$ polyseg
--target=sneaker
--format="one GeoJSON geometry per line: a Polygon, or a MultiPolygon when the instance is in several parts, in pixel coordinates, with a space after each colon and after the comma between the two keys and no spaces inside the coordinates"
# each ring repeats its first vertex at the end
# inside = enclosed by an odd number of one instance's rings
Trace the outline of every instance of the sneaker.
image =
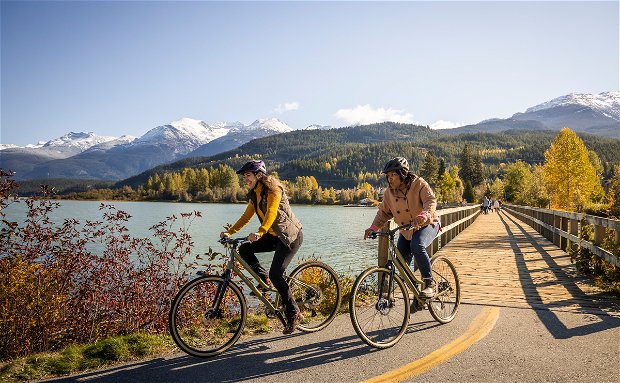
{"type": "Polygon", "coordinates": [[[425,306],[425,305],[416,298],[415,297],[410,305],[410,315],[418,311],[420,311],[424,310],[425,306]]]}
{"type": "Polygon", "coordinates": [[[431,298],[435,295],[433,280],[425,280],[424,283],[424,287],[422,291],[421,292],[422,297],[427,298],[431,298]]]}
{"type": "Polygon", "coordinates": [[[297,326],[302,322],[304,318],[302,314],[298,311],[292,318],[288,319],[287,318],[287,323],[283,331],[283,334],[289,334],[293,333],[297,326]]]}

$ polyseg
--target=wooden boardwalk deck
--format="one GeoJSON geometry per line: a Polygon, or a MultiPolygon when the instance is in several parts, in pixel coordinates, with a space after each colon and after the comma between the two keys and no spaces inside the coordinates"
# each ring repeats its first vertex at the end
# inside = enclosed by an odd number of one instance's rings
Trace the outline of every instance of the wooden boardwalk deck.
{"type": "Polygon", "coordinates": [[[577,273],[569,255],[515,217],[503,212],[479,216],[474,223],[461,233],[443,248],[439,250],[439,254],[447,255],[456,265],[461,282],[463,303],[571,311],[620,316],[620,298],[597,289],[589,279],[577,273]]]}

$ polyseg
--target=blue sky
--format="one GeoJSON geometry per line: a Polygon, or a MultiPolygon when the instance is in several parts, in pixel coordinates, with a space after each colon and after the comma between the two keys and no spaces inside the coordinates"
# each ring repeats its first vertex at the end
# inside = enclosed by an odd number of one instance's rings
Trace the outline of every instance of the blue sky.
{"type": "Polygon", "coordinates": [[[58,137],[70,131],[91,131],[103,136],[140,135],[155,127],[187,116],[209,122],[238,121],[248,124],[259,118],[277,117],[295,129],[315,124],[339,126],[385,120],[419,123],[436,127],[475,123],[493,117],[506,118],[529,107],[569,93],[597,93],[619,89],[619,2],[300,2],[90,2],[17,2],[1,1],[1,143],[23,145],[58,137]]]}

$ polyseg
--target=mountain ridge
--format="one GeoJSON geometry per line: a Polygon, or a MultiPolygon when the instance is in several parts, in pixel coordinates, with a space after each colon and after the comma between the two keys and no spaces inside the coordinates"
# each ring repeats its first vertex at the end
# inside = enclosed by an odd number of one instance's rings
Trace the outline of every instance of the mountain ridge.
{"type": "MultiPolygon", "coordinates": [[[[276,135],[295,135],[299,132],[313,132],[312,136],[334,137],[334,134],[348,137],[340,143],[374,143],[408,138],[395,123],[386,123],[395,131],[383,131],[378,135],[364,133],[361,137],[353,137],[360,132],[352,127],[334,128],[330,126],[311,125],[304,129],[295,130],[276,118],[258,119],[248,125],[238,122],[209,124],[203,121],[185,117],[167,124],[155,127],[139,137],[123,136],[118,138],[81,132],[70,132],[60,138],[21,148],[4,144],[0,145],[0,167],[16,171],[16,179],[37,179],[56,178],[122,180],[157,166],[184,158],[214,156],[231,151],[254,140],[276,135]]],[[[446,130],[433,130],[440,135],[455,135],[480,132],[494,133],[512,130],[519,131],[533,131],[559,130],[566,125],[574,131],[620,139],[620,91],[610,91],[596,95],[573,93],[536,105],[505,119],[493,118],[474,124],[446,130]]],[[[264,150],[287,150],[287,148],[268,148],[264,150]]],[[[332,142],[326,140],[324,147],[329,146],[332,142]]]]}

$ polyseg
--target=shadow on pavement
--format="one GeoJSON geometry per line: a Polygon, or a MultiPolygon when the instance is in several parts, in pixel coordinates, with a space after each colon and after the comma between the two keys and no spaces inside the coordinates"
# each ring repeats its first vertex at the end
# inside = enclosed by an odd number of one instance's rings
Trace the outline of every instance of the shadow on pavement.
{"type": "MultiPolygon", "coordinates": [[[[222,354],[213,358],[201,359],[189,356],[181,356],[169,359],[162,358],[134,363],[109,369],[81,374],[66,378],[60,378],[46,381],[59,383],[80,382],[117,382],[121,383],[138,382],[144,383],[183,382],[237,382],[305,368],[356,357],[375,350],[363,344],[357,336],[348,336],[316,343],[306,344],[272,352],[268,344],[292,338],[288,335],[264,339],[252,339],[234,346],[222,354]]],[[[300,377],[300,381],[305,380],[312,381],[309,377],[300,377]]],[[[304,336],[303,332],[292,336],[304,336]]]]}
{"type": "Polygon", "coordinates": [[[586,296],[575,283],[572,277],[554,261],[554,259],[534,237],[526,231],[521,223],[520,223],[505,213],[499,216],[511,240],[510,245],[514,253],[518,269],[520,282],[525,292],[527,302],[535,309],[538,316],[551,334],[557,339],[565,339],[578,336],[582,336],[597,332],[620,327],[620,318],[610,316],[603,310],[604,300],[597,301],[597,296],[586,296]],[[508,220],[520,230],[519,236],[524,236],[527,243],[535,248],[547,265],[547,269],[553,273],[558,280],[567,281],[563,285],[567,290],[572,298],[545,304],[540,293],[536,288],[547,286],[553,283],[536,284],[533,279],[531,273],[538,270],[528,270],[523,253],[519,246],[519,239],[512,231],[507,221],[508,220]],[[598,317],[593,323],[572,328],[568,328],[551,309],[579,305],[583,313],[598,317]],[[584,299],[592,302],[586,307],[582,306],[584,299]]]}

